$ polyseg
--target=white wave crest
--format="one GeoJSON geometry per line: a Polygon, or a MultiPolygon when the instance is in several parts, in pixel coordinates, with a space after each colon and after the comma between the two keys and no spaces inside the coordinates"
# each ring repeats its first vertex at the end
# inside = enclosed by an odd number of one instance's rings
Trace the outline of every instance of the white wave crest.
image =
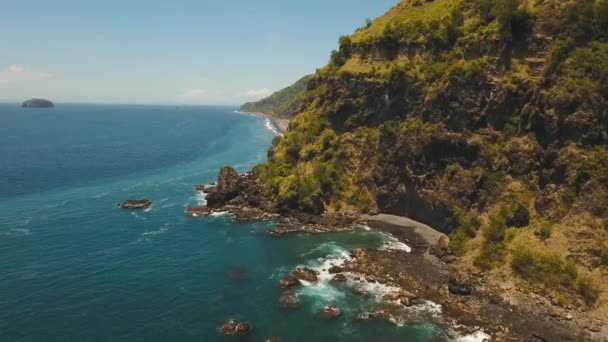
{"type": "Polygon", "coordinates": [[[164,233],[169,229],[168,224],[164,224],[160,229],[153,231],[148,231],[141,234],[141,236],[142,236],[146,237],[159,235],[164,233]]]}
{"type": "Polygon", "coordinates": [[[384,239],[383,244],[379,249],[382,250],[394,250],[403,251],[409,253],[411,252],[411,247],[406,244],[398,240],[398,239],[391,235],[386,233],[381,233],[384,239]]]}

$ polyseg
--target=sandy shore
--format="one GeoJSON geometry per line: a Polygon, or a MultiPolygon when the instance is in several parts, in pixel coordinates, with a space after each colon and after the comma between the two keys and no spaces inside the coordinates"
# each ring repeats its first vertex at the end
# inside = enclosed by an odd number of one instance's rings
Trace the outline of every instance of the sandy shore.
{"type": "Polygon", "coordinates": [[[432,246],[436,244],[440,238],[447,236],[429,226],[405,217],[385,214],[372,215],[374,216],[365,215],[360,218],[367,222],[370,227],[382,231],[389,233],[401,240],[408,240],[408,243],[415,245],[423,244],[427,246],[432,246]]]}
{"type": "Polygon", "coordinates": [[[241,112],[244,113],[251,114],[269,119],[270,122],[274,129],[282,135],[283,134],[287,131],[289,124],[290,120],[288,119],[277,118],[277,117],[268,114],[257,112],[241,112]]]}

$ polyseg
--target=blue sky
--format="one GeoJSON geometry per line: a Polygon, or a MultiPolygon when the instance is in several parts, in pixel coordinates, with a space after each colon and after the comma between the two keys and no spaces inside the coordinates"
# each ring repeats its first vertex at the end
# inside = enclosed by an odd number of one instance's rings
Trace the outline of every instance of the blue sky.
{"type": "Polygon", "coordinates": [[[393,6],[398,0],[208,0],[188,1],[126,0],[74,1],[62,0],[0,0],[0,101],[20,101],[32,97],[42,97],[61,102],[128,103],[236,104],[261,97],[292,83],[300,77],[326,64],[331,50],[336,48],[340,34],[350,34],[368,18],[375,18],[393,6]]]}

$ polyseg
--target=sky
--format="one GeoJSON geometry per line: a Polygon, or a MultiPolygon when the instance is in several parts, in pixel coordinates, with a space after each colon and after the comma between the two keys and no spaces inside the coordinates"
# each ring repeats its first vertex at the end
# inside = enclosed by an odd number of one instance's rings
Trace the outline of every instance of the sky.
{"type": "Polygon", "coordinates": [[[352,33],[356,28],[364,25],[366,18],[375,18],[393,6],[398,0],[120,0],[0,0],[0,102],[19,102],[32,97],[46,98],[56,102],[89,103],[186,104],[237,104],[262,98],[327,64],[331,50],[336,49],[339,35],[352,33]]]}

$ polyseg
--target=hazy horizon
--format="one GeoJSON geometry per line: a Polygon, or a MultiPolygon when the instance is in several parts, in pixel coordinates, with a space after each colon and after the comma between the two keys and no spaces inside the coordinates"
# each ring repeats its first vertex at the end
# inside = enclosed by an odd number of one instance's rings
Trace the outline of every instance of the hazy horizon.
{"type": "Polygon", "coordinates": [[[30,98],[45,98],[59,103],[124,104],[170,104],[238,105],[244,102],[257,100],[285,87],[327,63],[331,50],[336,48],[339,35],[350,33],[365,23],[365,19],[379,15],[395,4],[397,0],[363,1],[340,0],[329,2],[317,0],[304,3],[264,0],[256,2],[238,1],[228,3],[216,0],[153,4],[141,1],[89,3],[74,1],[47,2],[39,0],[8,1],[4,6],[0,22],[0,36],[5,50],[0,56],[0,103],[18,103],[30,98]]]}

